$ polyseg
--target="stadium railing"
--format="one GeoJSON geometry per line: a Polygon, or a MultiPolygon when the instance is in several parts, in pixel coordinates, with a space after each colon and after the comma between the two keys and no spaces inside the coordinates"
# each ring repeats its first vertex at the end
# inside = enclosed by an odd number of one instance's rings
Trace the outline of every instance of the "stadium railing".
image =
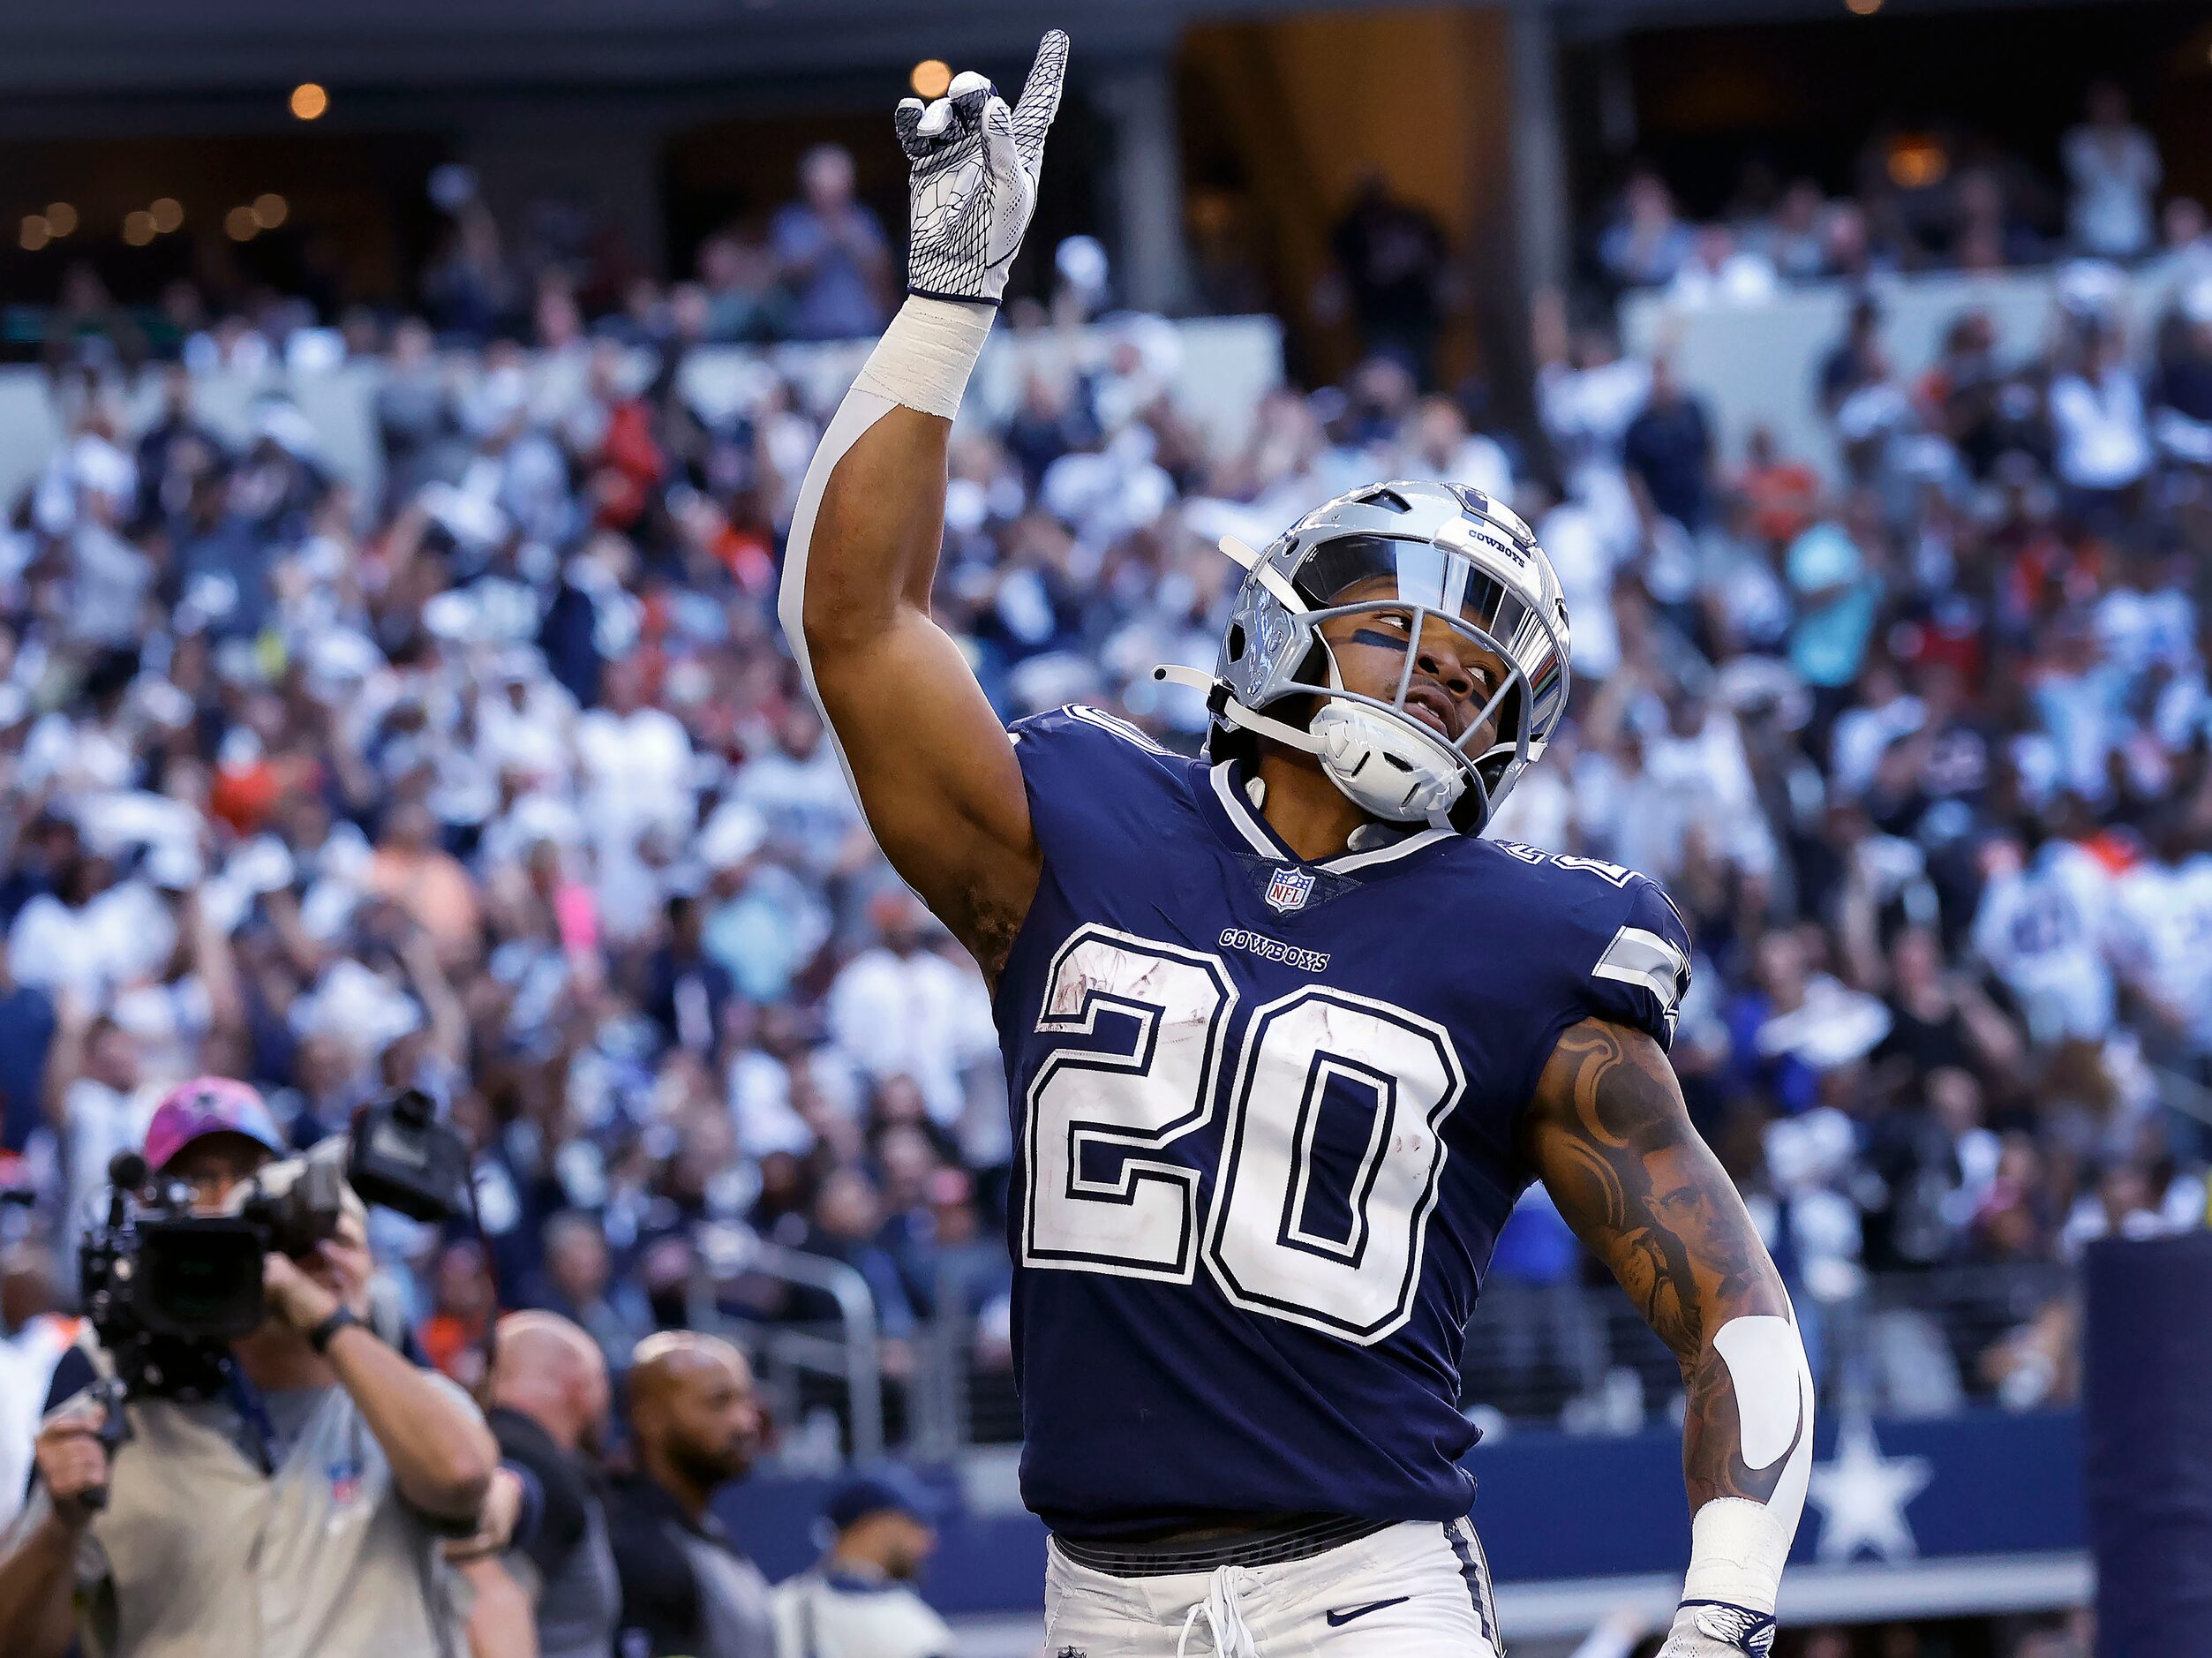
{"type": "MultiPolygon", "coordinates": [[[[2073,1268],[2058,1262],[2024,1262],[1865,1276],[1851,1293],[1817,1299],[1801,1291],[1796,1297],[1824,1409],[1931,1420],[1976,1408],[2025,1409],[2072,1403],[2079,1385],[2077,1281],[2073,1268]]],[[[1010,1369],[1002,1361],[978,1361],[975,1321],[959,1314],[925,1322],[915,1333],[903,1375],[887,1378],[860,1275],[839,1264],[767,1246],[744,1269],[853,1295],[841,1324],[787,1324],[731,1319],[716,1309],[711,1276],[702,1278],[695,1314],[708,1327],[734,1330],[760,1355],[764,1389],[779,1420],[797,1422],[833,1412],[850,1454],[863,1460],[886,1446],[924,1461],[944,1461],[970,1447],[1016,1443],[1021,1417],[1010,1369]]],[[[1491,1436],[1538,1426],[1590,1435],[1626,1435],[1681,1418],[1683,1387],[1674,1359],[1611,1284],[1532,1284],[1494,1277],[1486,1288],[1469,1330],[1463,1366],[1463,1406],[1491,1436]]]]}

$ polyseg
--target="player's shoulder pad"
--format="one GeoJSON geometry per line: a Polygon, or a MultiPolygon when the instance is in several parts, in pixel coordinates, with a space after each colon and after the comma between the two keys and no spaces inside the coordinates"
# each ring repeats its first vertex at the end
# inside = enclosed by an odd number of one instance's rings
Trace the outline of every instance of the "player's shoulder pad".
{"type": "Polygon", "coordinates": [[[1596,1015],[1645,1029],[1664,1044],[1671,1042],[1679,1008],[1690,983],[1693,945],[1687,925],[1662,886],[1644,875],[1601,859],[1543,851],[1513,842],[1495,840],[1484,843],[1525,870],[1526,895],[1540,924],[1537,936],[1556,940],[1560,969],[1581,982],[1581,998],[1596,1015]]]}
{"type": "Polygon", "coordinates": [[[1129,720],[1088,705],[1073,704],[1016,720],[1009,728],[1009,736],[1026,771],[1033,771],[1041,764],[1070,765],[1095,776],[1133,761],[1177,770],[1188,764],[1186,757],[1162,745],[1129,720]]]}
{"type": "Polygon", "coordinates": [[[1019,719],[1009,726],[1009,735],[1018,747],[1026,742],[1072,740],[1078,742],[1095,742],[1100,735],[1155,757],[1170,760],[1181,757],[1127,720],[1089,705],[1072,704],[1019,719]]]}

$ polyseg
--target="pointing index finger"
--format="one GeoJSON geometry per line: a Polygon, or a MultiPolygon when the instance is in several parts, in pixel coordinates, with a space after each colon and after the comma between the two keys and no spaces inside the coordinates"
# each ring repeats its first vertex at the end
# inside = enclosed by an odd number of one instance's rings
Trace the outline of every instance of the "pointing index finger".
{"type": "Polygon", "coordinates": [[[1066,32],[1056,29],[1044,34],[1020,96],[1012,114],[1015,141],[1026,159],[1033,159],[1039,154],[1059,105],[1070,45],[1066,32]]]}

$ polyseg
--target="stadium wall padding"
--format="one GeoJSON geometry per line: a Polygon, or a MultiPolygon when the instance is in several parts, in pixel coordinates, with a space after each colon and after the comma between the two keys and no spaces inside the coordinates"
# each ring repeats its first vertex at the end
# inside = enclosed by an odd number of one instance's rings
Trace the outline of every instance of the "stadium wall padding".
{"type": "Polygon", "coordinates": [[[2084,1403],[2088,1532],[2097,1564],[2098,1658],[2171,1658],[2171,1654],[2212,1653],[2212,1232],[2200,1232],[2163,1240],[2099,1241],[2087,1251],[2085,1279],[2084,1403]]]}

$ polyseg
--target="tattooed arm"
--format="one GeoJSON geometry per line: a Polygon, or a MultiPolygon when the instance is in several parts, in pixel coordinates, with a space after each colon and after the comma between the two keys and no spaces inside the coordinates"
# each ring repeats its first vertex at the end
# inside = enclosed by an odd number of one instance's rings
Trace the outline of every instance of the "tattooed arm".
{"type": "Polygon", "coordinates": [[[1606,1263],[1681,1366],[1687,1395],[1683,1468],[1693,1519],[1692,1566],[1682,1622],[1708,1606],[1746,1616],[1719,1618],[1719,1647],[1670,1644],[1667,1652],[1760,1650],[1752,1640],[1772,1626],[1774,1590],[1802,1507],[1810,1458],[1812,1394],[1787,1295],[1733,1182],[1689,1121],[1677,1081],[1663,1052],[1649,1036],[1594,1018],[1570,1028],[1558,1043],[1523,1121],[1523,1151],[1576,1232],[1606,1263]]]}

